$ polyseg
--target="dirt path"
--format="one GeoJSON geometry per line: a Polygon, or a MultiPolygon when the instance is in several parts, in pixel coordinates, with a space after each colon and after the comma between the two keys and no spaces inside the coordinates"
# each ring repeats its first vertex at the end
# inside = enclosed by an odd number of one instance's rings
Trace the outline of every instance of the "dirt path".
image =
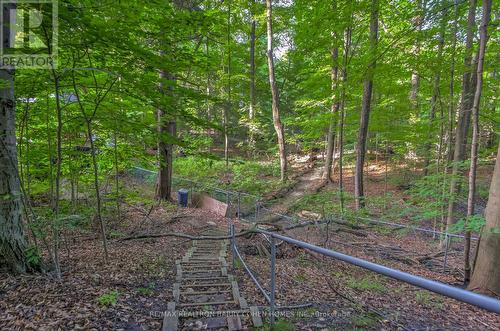
{"type": "Polygon", "coordinates": [[[323,167],[319,166],[315,166],[312,170],[307,172],[297,179],[298,181],[296,185],[283,197],[275,201],[271,204],[265,207],[274,212],[282,213],[286,213],[291,206],[298,200],[306,194],[314,192],[318,190],[318,186],[322,184],[323,167]]]}

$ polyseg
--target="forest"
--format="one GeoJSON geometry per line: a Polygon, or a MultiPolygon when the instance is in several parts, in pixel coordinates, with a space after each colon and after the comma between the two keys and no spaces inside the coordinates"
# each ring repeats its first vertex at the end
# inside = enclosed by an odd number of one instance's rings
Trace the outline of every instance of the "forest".
{"type": "Polygon", "coordinates": [[[500,143],[498,3],[491,0],[86,0],[1,1],[0,128],[0,330],[499,330],[500,324],[500,143]],[[378,272],[375,264],[393,270],[378,272]]]}

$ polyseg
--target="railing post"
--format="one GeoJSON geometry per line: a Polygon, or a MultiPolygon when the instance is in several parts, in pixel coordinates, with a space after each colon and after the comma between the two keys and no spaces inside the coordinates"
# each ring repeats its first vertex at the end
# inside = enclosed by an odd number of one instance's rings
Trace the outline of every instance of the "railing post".
{"type": "Polygon", "coordinates": [[[235,244],[236,246],[235,237],[235,229],[234,224],[231,223],[230,228],[231,241],[232,259],[232,265],[234,270],[236,267],[236,257],[235,244]]]}
{"type": "Polygon", "coordinates": [[[257,222],[259,218],[259,202],[257,199],[255,202],[255,221],[257,222]]]}
{"type": "Polygon", "coordinates": [[[195,207],[193,205],[193,199],[194,189],[194,185],[191,181],[191,186],[190,190],[191,188],[190,201],[191,207],[195,207]]]}
{"type": "Polygon", "coordinates": [[[271,281],[270,304],[270,324],[272,328],[274,326],[275,318],[275,302],[276,280],[276,248],[275,239],[272,235],[271,238],[271,242],[270,240],[271,246],[271,281]]]}
{"type": "Polygon", "coordinates": [[[445,251],[443,267],[443,273],[447,272],[446,271],[446,267],[447,263],[448,253],[450,242],[450,237],[447,232],[445,236],[445,241],[446,239],[445,247],[445,251]]]}
{"type": "Polygon", "coordinates": [[[240,213],[241,215],[241,192],[238,191],[237,200],[237,219],[240,220],[241,218],[240,213]]]}

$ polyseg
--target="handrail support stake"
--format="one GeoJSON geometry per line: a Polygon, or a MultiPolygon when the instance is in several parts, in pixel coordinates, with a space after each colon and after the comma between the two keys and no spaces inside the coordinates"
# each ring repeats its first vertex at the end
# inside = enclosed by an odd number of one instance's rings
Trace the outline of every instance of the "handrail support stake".
{"type": "Polygon", "coordinates": [[[270,323],[271,327],[274,326],[275,318],[275,311],[276,305],[275,301],[276,281],[276,245],[274,236],[271,236],[271,241],[270,239],[271,247],[271,278],[270,309],[270,323]]]}
{"type": "Polygon", "coordinates": [[[241,192],[238,192],[237,197],[237,219],[240,220],[241,210],[241,192]]]}
{"type": "Polygon", "coordinates": [[[260,201],[256,200],[255,205],[256,210],[255,213],[255,221],[257,222],[259,218],[259,202],[260,201]]]}
{"type": "Polygon", "coordinates": [[[235,228],[233,222],[230,226],[231,236],[231,240],[232,258],[232,264],[234,270],[236,267],[236,255],[235,248],[236,244],[235,239],[235,228]]]}
{"type": "Polygon", "coordinates": [[[450,243],[451,238],[450,237],[448,234],[449,233],[446,233],[445,240],[446,240],[445,245],[445,252],[443,266],[443,273],[447,272],[446,271],[446,267],[447,265],[448,254],[450,243]]]}

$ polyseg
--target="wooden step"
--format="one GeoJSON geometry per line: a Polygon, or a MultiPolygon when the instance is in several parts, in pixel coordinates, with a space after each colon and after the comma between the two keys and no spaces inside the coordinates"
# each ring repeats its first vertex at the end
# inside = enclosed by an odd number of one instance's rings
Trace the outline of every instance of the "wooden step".
{"type": "Polygon", "coordinates": [[[208,302],[190,303],[182,303],[178,305],[181,307],[186,307],[205,306],[211,306],[222,305],[231,304],[235,304],[237,303],[233,300],[234,301],[220,301],[208,302]]]}
{"type": "Polygon", "coordinates": [[[226,293],[230,293],[233,291],[231,290],[219,290],[215,291],[214,290],[210,291],[204,291],[182,292],[180,293],[181,297],[183,295],[206,295],[213,294],[226,293]]]}
{"type": "Polygon", "coordinates": [[[167,308],[167,314],[165,314],[162,327],[162,331],[177,331],[179,322],[178,319],[178,315],[175,314],[175,303],[173,302],[169,302],[167,308]]]}
{"type": "Polygon", "coordinates": [[[241,321],[240,316],[236,315],[237,316],[228,316],[227,319],[228,330],[231,331],[237,331],[242,330],[242,325],[241,321]]]}
{"type": "Polygon", "coordinates": [[[192,287],[222,287],[224,286],[231,287],[231,283],[215,283],[211,284],[190,284],[192,285],[186,284],[181,284],[180,286],[181,288],[192,287]]]}
{"type": "Polygon", "coordinates": [[[205,281],[220,280],[225,280],[229,278],[225,277],[222,277],[223,276],[219,277],[183,277],[182,280],[187,281],[192,280],[196,280],[200,281],[201,280],[205,281]]]}

